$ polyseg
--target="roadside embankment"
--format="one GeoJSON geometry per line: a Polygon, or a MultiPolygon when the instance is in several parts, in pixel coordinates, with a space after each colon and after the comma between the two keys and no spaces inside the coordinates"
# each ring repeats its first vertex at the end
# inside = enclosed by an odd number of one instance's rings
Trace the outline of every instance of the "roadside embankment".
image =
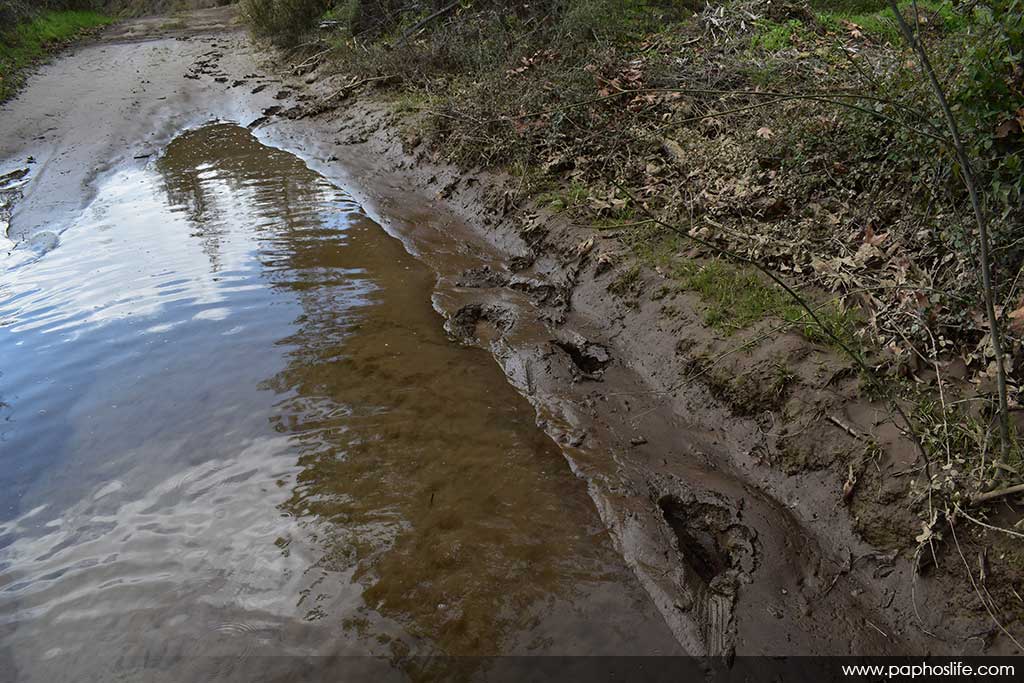
{"type": "MultiPolygon", "coordinates": [[[[336,123],[335,143],[389,165],[395,187],[425,186],[434,200],[505,255],[455,278],[460,306],[438,299],[459,329],[493,349],[518,387],[572,426],[562,444],[607,453],[630,478],[640,529],[675,528],[674,546],[683,559],[702,556],[698,532],[672,523],[692,516],[688,495],[666,489],[665,469],[687,486],[719,493],[733,511],[761,496],[774,511],[755,514],[784,530],[779,514],[793,517],[793,531],[773,540],[767,526],[754,529],[770,554],[811,538],[835,576],[861,575],[852,595],[880,589],[890,627],[863,615],[851,619],[903,637],[903,651],[916,651],[915,638],[944,630],[948,644],[985,622],[984,637],[953,649],[1013,651],[1024,610],[1017,581],[1022,564],[1019,448],[999,435],[1001,418],[998,385],[1005,381],[1011,412],[1019,403],[1019,257],[1012,234],[1019,223],[1020,95],[1017,24],[994,5],[965,13],[947,3],[900,7],[947,78],[942,84],[960,119],[959,136],[985,194],[995,291],[980,283],[977,226],[943,114],[916,53],[901,45],[897,17],[881,3],[725,3],[704,8],[652,2],[610,3],[577,1],[538,11],[517,4],[399,8],[386,3],[350,3],[362,12],[335,9],[286,36],[288,68],[320,95],[301,115],[336,123]],[[560,376],[562,387],[542,398],[536,365],[508,360],[524,318],[535,318],[552,345],[538,359],[566,354],[579,374],[560,376]],[[514,316],[485,302],[510,290],[531,293],[536,313],[514,316]],[[577,422],[588,413],[616,426],[605,440],[577,422]],[[981,77],[976,66],[1000,53],[1008,57],[995,75],[981,77]],[[614,389],[611,368],[621,365],[631,373],[632,389],[614,389]],[[1003,338],[994,345],[985,302],[999,300],[995,323],[1003,338]],[[563,398],[580,385],[592,392],[576,404],[563,398]],[[738,485],[708,483],[706,467],[738,485]]],[[[736,620],[755,613],[763,583],[729,592],[720,579],[691,612],[710,609],[707,596],[739,596],[736,620]]],[[[833,583],[800,591],[809,605],[835,599],[833,583]]],[[[629,555],[629,524],[609,514],[629,555]]],[[[695,584],[681,577],[664,597],[695,584]]],[[[411,222],[395,232],[417,241],[411,222]]],[[[724,631],[743,634],[741,620],[724,631]]]]}

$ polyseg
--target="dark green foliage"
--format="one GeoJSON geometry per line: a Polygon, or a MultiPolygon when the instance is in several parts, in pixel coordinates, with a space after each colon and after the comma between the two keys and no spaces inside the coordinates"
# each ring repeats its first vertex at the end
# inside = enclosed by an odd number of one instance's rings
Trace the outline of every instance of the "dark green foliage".
{"type": "Polygon", "coordinates": [[[270,37],[280,44],[288,45],[297,43],[301,37],[315,27],[318,21],[333,4],[329,0],[243,0],[242,10],[247,20],[257,34],[270,37]]]}
{"type": "Polygon", "coordinates": [[[1022,160],[1022,128],[1024,124],[1024,2],[1020,0],[990,0],[975,7],[971,22],[956,47],[961,56],[959,73],[952,99],[958,116],[967,129],[975,155],[986,162],[985,174],[990,185],[991,209],[999,215],[1019,208],[1024,200],[1024,164],[1022,160]]]}

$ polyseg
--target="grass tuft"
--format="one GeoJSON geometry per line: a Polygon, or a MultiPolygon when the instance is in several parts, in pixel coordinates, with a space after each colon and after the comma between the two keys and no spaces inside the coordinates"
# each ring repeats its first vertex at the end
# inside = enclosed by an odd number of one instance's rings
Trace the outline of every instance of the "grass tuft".
{"type": "Polygon", "coordinates": [[[777,23],[770,20],[763,20],[757,23],[757,31],[752,40],[753,45],[768,52],[775,52],[792,47],[799,39],[800,35],[807,32],[802,21],[796,19],[790,19],[783,23],[777,23]]]}

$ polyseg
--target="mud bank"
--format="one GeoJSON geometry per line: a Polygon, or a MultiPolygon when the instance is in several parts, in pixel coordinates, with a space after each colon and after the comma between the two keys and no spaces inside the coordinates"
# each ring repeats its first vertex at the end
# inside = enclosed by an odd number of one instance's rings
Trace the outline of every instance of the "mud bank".
{"type": "MultiPolygon", "coordinates": [[[[861,539],[834,475],[825,469],[789,473],[769,463],[781,440],[761,412],[742,418],[708,382],[679,382],[694,361],[687,349],[705,341],[696,300],[675,301],[679,314],[668,322],[658,301],[629,302],[609,294],[608,285],[617,275],[612,244],[559,219],[508,205],[510,178],[484,173],[465,174],[438,161],[420,142],[402,133],[401,120],[385,102],[325,100],[340,84],[273,66],[233,26],[229,12],[200,13],[202,29],[169,34],[155,24],[131,24],[39,71],[23,94],[3,107],[0,173],[28,168],[9,235],[24,246],[59,244],[60,215],[72,215],[87,203],[99,181],[113,170],[140,166],[179,131],[213,119],[233,120],[252,128],[261,141],[299,154],[314,170],[352,193],[367,212],[437,274],[433,305],[446,316],[450,335],[490,350],[514,387],[534,405],[540,422],[586,487],[622,554],[686,651],[710,655],[972,653],[1009,651],[961,583],[916,576],[907,555],[880,550],[861,539]]],[[[851,436],[813,408],[803,415],[804,452],[848,448],[851,436]]],[[[901,437],[884,415],[865,403],[840,420],[897,445],[901,437]]],[[[801,374],[844,378],[843,367],[824,350],[792,359],[801,374]]],[[[840,407],[845,389],[828,380],[804,398],[811,407],[833,396],[840,407]]],[[[886,462],[894,471],[914,463],[886,462]]]]}
{"type": "Polygon", "coordinates": [[[659,301],[626,302],[608,292],[617,270],[608,267],[601,239],[554,216],[506,207],[511,178],[484,172],[467,174],[442,163],[403,128],[403,121],[387,103],[363,100],[320,117],[321,138],[295,133],[295,145],[329,161],[323,168],[351,188],[375,217],[439,273],[434,305],[448,317],[450,333],[491,350],[514,386],[534,403],[542,425],[559,444],[576,473],[587,481],[591,495],[624,555],[688,652],[714,655],[972,653],[1013,651],[975,601],[968,584],[946,576],[917,576],[910,555],[864,541],[833,468],[811,466],[788,469],[771,461],[788,439],[801,458],[830,462],[870,434],[887,449],[885,461],[873,464],[883,488],[907,485],[892,474],[914,466],[914,452],[883,406],[855,398],[857,378],[828,349],[812,349],[794,334],[757,350],[751,363],[782,357],[809,381],[796,398],[806,403],[789,432],[771,429],[769,402],[743,416],[711,382],[680,382],[693,371],[694,356],[685,352],[717,336],[701,324],[701,307],[695,297],[675,302],[682,314],[667,323],[659,301]]]}

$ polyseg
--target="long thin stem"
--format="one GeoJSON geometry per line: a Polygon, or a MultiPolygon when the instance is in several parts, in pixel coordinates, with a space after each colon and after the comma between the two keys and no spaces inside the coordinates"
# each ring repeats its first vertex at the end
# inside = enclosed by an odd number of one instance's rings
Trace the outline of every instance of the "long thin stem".
{"type": "Polygon", "coordinates": [[[903,37],[915,52],[942,111],[960,167],[960,173],[970,198],[979,234],[979,255],[984,299],[990,334],[997,370],[997,384],[1001,446],[1001,452],[1005,459],[1010,446],[1009,415],[1007,396],[1006,374],[999,321],[995,311],[990,260],[990,244],[987,221],[983,211],[971,160],[963,144],[957,123],[925,50],[915,33],[910,28],[894,0],[889,0],[889,5],[895,16],[903,37]]]}

